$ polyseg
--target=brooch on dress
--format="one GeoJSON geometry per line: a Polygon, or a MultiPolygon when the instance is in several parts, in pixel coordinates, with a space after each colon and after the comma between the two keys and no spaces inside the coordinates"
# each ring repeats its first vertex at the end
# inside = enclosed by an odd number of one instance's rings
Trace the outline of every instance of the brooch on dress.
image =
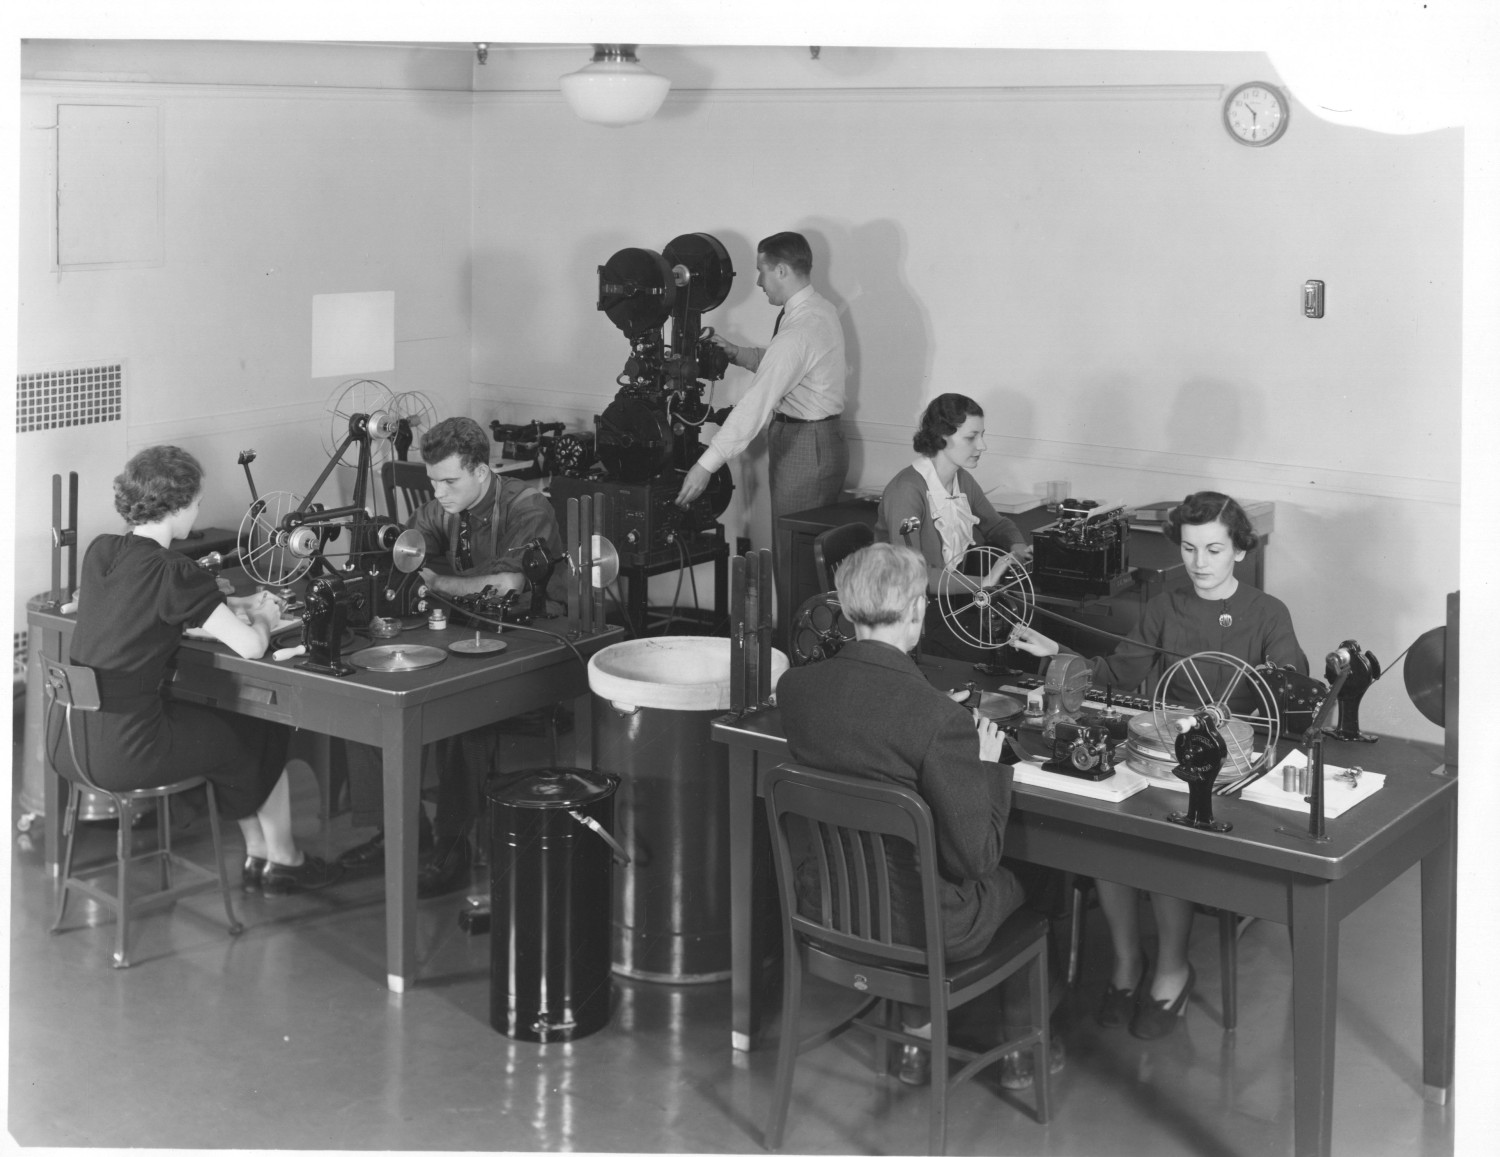
{"type": "Polygon", "coordinates": [[[1224,608],[1218,618],[1219,627],[1227,629],[1233,625],[1233,618],[1227,609],[1227,603],[1222,604],[1224,608]]]}

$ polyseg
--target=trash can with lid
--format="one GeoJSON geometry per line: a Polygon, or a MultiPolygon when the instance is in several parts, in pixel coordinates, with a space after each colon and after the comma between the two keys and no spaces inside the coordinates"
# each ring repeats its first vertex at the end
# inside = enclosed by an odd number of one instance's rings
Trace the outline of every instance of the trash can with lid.
{"type": "MultiPolygon", "coordinates": [[[[712,739],[710,722],[730,708],[730,639],[686,636],[664,636],[620,642],[596,652],[589,662],[594,768],[619,776],[620,786],[615,802],[616,832],[632,858],[614,874],[612,957],[615,972],[638,979],[672,983],[712,982],[731,974],[729,862],[728,750],[712,739]]],[[[786,655],[773,650],[772,686],[789,665],[786,655]]]]}
{"type": "Polygon", "coordinates": [[[542,1043],[574,1040],[600,1029],[609,1021],[611,1000],[610,909],[612,856],[624,855],[611,835],[612,799],[619,783],[615,776],[571,768],[546,768],[515,774],[488,786],[491,868],[491,1026],[514,1039],[542,1043]]]}

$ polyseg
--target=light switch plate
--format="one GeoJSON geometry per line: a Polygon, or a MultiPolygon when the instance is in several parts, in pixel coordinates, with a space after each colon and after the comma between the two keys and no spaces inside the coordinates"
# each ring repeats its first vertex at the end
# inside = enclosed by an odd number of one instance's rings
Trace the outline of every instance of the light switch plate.
{"type": "Polygon", "coordinates": [[[1308,318],[1320,318],[1324,316],[1324,282],[1320,280],[1309,280],[1304,283],[1302,295],[1304,316],[1308,318]]]}

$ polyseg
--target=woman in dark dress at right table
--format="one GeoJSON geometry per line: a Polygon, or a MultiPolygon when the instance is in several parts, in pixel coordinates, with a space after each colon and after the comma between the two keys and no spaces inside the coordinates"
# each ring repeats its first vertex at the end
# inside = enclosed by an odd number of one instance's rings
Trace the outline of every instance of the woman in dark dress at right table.
{"type": "MultiPolygon", "coordinates": [[[[169,546],[192,530],[203,498],[203,469],[191,454],[175,446],[154,446],[135,454],[115,481],[115,507],[125,522],[125,534],[102,534],[90,544],[83,561],[70,662],[95,670],[102,706],[75,719],[80,754],[92,779],[106,790],[130,790],[165,785],[199,774],[213,782],[221,814],[238,822],[246,845],[243,887],[278,894],[321,888],[337,880],[341,870],[299,849],[293,836],[289,785],[285,767],[289,730],[276,723],[164,698],[161,687],[186,629],[193,628],[249,659],[265,654],[281,604],[267,592],[239,598],[222,594],[214,576],[169,546]]],[[[48,744],[55,761],[69,758],[58,717],[48,744]]]]}
{"type": "MultiPolygon", "coordinates": [[[[1179,547],[1191,586],[1170,588],[1148,601],[1137,624],[1111,655],[1093,659],[1093,683],[1133,691],[1161,664],[1204,651],[1227,653],[1252,665],[1270,662],[1308,674],[1308,665],[1285,605],[1271,595],[1238,581],[1233,568],[1259,540],[1242,506],[1220,492],[1202,491],[1187,496],[1169,515],[1165,534],[1179,547]]],[[[1193,907],[1189,901],[1156,892],[1150,895],[1158,933],[1158,957],[1153,974],[1140,945],[1138,889],[1098,878],[1097,893],[1110,930],[1114,954],[1113,972],[1095,1019],[1107,1026],[1128,1023],[1132,1035],[1151,1040],[1170,1034],[1182,1017],[1196,977],[1187,957],[1193,907]]],[[[1018,628],[1009,640],[1012,646],[1043,658],[1060,653],[1059,644],[1032,628],[1018,628]]],[[[1174,701],[1191,702],[1179,693],[1174,701]]]]}

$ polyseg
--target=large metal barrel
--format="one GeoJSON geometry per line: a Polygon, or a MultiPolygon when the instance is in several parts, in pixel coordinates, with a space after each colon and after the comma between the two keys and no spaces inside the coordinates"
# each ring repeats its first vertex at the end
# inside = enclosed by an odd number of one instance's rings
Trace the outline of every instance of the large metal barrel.
{"type": "MultiPolygon", "coordinates": [[[[615,803],[616,832],[632,861],[614,874],[612,958],[615,972],[638,979],[672,983],[710,982],[727,978],[731,973],[727,747],[712,740],[710,722],[730,706],[730,640],[718,638],[667,636],[622,642],[598,651],[590,660],[594,767],[621,779],[615,803]]],[[[773,683],[788,666],[786,655],[773,651],[773,683]]]]}
{"type": "Polygon", "coordinates": [[[495,1030],[518,1040],[542,1043],[576,1040],[603,1027],[609,1020],[611,1003],[610,951],[611,805],[619,781],[615,777],[576,769],[545,768],[508,777],[488,789],[491,868],[490,1023],[495,1030]]]}

